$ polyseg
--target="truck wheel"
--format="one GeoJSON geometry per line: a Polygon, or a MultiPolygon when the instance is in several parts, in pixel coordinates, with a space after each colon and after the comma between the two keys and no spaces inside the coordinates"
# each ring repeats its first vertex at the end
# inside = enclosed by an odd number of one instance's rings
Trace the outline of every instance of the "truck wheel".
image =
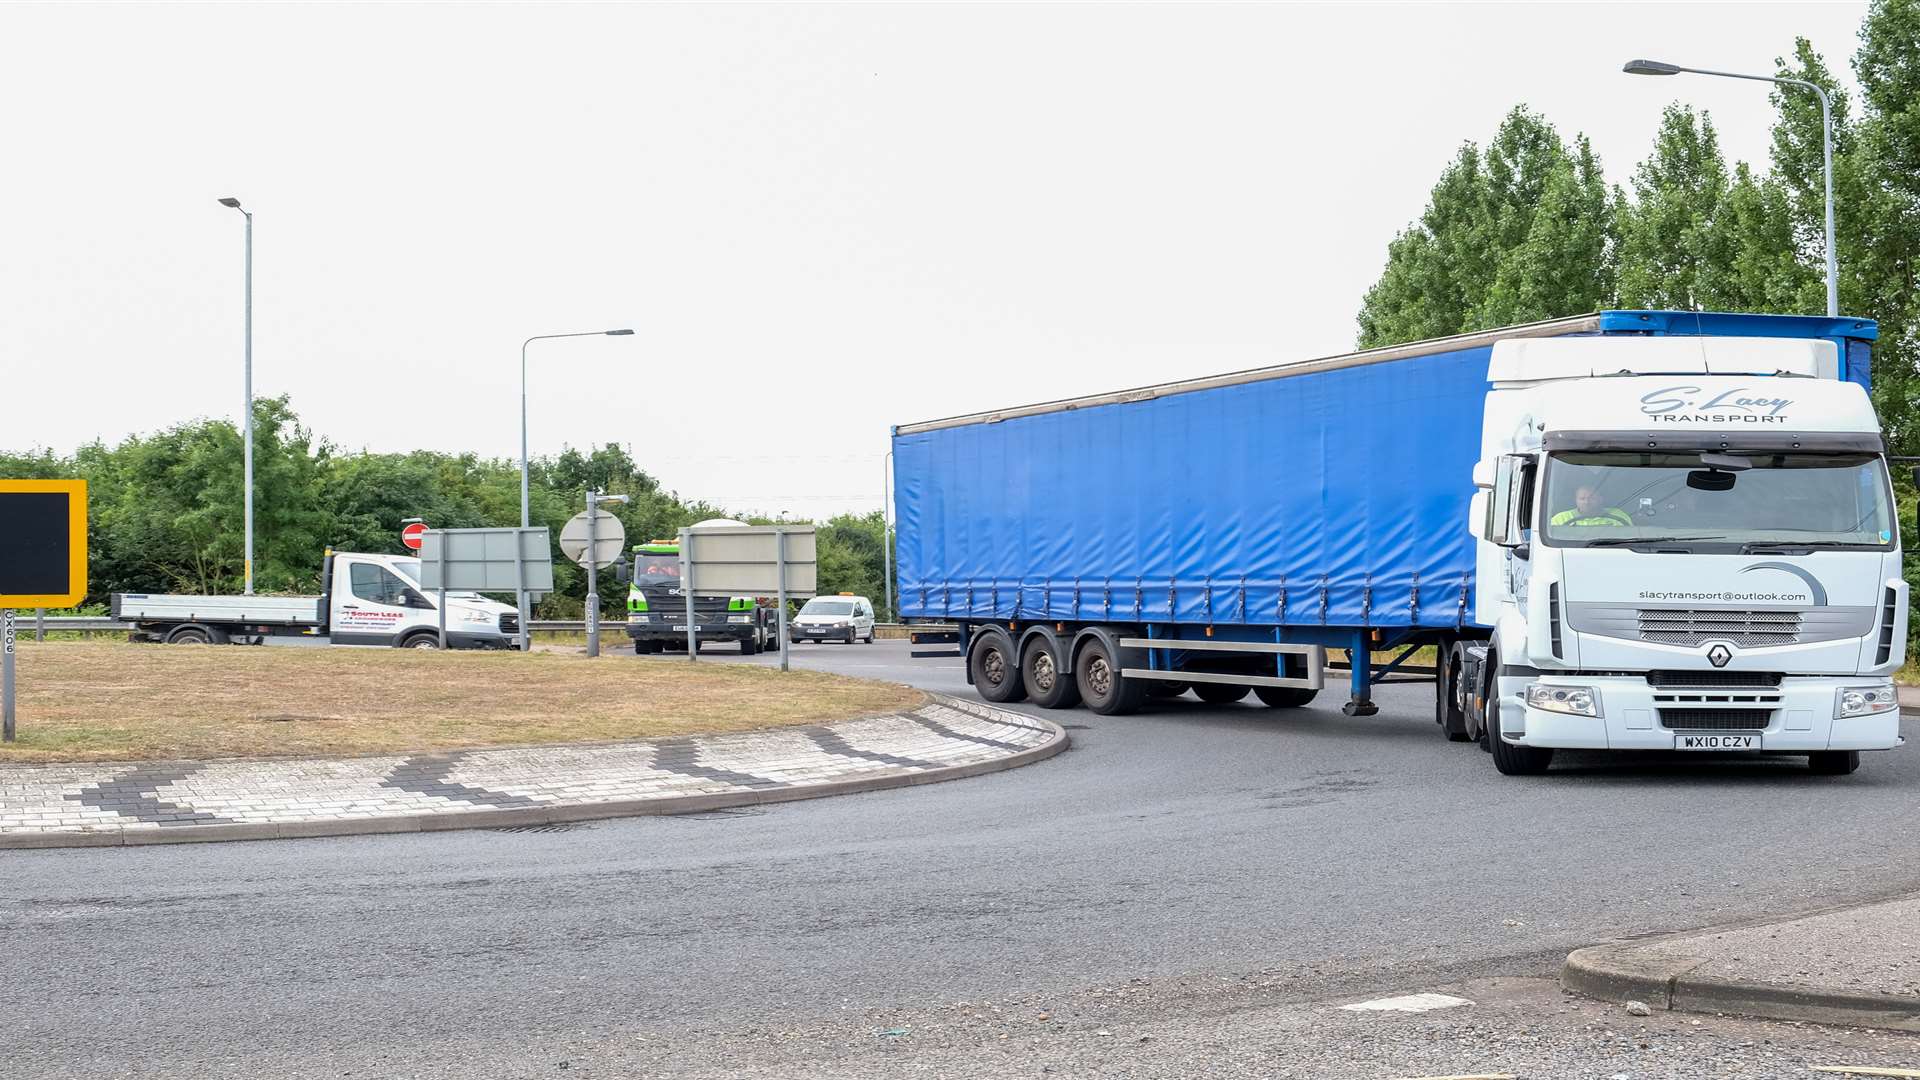
{"type": "Polygon", "coordinates": [[[1460,699],[1460,660],[1455,649],[1447,648],[1436,659],[1436,720],[1448,742],[1466,742],[1473,741],[1467,730],[1465,712],[1460,699]]]}
{"type": "Polygon", "coordinates": [[[1021,672],[1030,700],[1041,707],[1051,709],[1070,708],[1079,703],[1080,695],[1074,679],[1060,672],[1052,651],[1041,638],[1036,637],[1028,642],[1023,656],[1021,672]]]}
{"type": "Polygon", "coordinates": [[[418,632],[403,640],[402,647],[413,649],[440,649],[437,632],[418,632]]]}
{"type": "Polygon", "coordinates": [[[874,642],[875,638],[873,633],[869,632],[863,639],[863,643],[870,645],[874,642]]]}
{"type": "Polygon", "coordinates": [[[1208,683],[1195,684],[1194,690],[1201,701],[1211,704],[1222,704],[1240,701],[1248,695],[1250,687],[1243,685],[1208,683]]]}
{"type": "Polygon", "coordinates": [[[1176,698],[1184,695],[1189,688],[1189,684],[1183,682],[1168,680],[1154,680],[1148,682],[1146,692],[1149,698],[1176,698]]]}
{"type": "Polygon", "coordinates": [[[1091,638],[1082,648],[1075,665],[1076,684],[1083,702],[1089,710],[1101,715],[1122,715],[1136,712],[1144,702],[1147,688],[1144,680],[1123,677],[1118,659],[1109,653],[1108,647],[1099,638],[1091,638]]]}
{"type": "Polygon", "coordinates": [[[212,642],[211,634],[207,630],[197,627],[183,627],[173,631],[166,639],[166,643],[188,645],[206,645],[212,642]]]}
{"type": "Polygon", "coordinates": [[[1317,696],[1318,690],[1296,687],[1276,687],[1260,686],[1254,688],[1254,693],[1262,703],[1271,708],[1298,708],[1308,706],[1317,696]]]}
{"type": "Polygon", "coordinates": [[[1499,715],[1501,707],[1496,686],[1490,689],[1486,710],[1486,736],[1496,769],[1503,775],[1514,776],[1542,774],[1548,769],[1554,754],[1553,749],[1508,744],[1500,735],[1499,715]]]}
{"type": "Polygon", "coordinates": [[[983,636],[969,658],[969,666],[973,684],[984,699],[997,703],[1015,702],[1025,699],[1026,693],[1018,662],[1013,654],[1011,644],[1003,634],[995,632],[983,636]]]}
{"type": "Polygon", "coordinates": [[[760,650],[758,641],[752,637],[740,639],[740,653],[744,656],[755,656],[760,650]]]}
{"type": "Polygon", "coordinates": [[[1810,771],[1816,775],[1850,775],[1859,767],[1859,751],[1826,751],[1810,753],[1809,758],[1810,771]]]}

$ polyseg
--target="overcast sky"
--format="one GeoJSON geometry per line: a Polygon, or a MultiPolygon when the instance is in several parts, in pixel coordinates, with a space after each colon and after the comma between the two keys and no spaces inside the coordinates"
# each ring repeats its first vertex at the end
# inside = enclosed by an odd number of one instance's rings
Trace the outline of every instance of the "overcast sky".
{"type": "Polygon", "coordinates": [[[1634,56],[1763,73],[1804,34],[1846,75],[1865,4],[933,5],[4,5],[0,16],[0,449],[61,449],[241,410],[243,220],[215,199],[235,195],[255,212],[255,393],[290,396],[305,424],[344,449],[519,452],[519,343],[531,334],[632,326],[636,336],[536,342],[530,355],[533,453],[618,441],[670,488],[746,511],[808,515],[879,506],[887,425],[1350,350],[1359,299],[1461,141],[1485,139],[1516,102],[1591,137],[1613,180],[1624,183],[1676,97],[1712,110],[1729,155],[1764,164],[1771,111],[1765,87],[1727,79],[1626,77],[1618,66],[1634,56]]]}

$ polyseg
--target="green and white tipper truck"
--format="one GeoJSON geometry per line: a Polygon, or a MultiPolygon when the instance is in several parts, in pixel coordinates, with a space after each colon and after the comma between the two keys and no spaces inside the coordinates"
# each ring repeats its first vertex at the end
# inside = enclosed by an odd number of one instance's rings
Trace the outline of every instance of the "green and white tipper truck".
{"type": "MultiPolygon", "coordinates": [[[[675,541],[656,541],[635,546],[628,600],[627,634],[633,640],[636,653],[645,654],[686,649],[688,640],[687,602],[680,586],[682,570],[679,544],[675,541]]],[[[759,603],[754,597],[695,595],[693,606],[695,634],[701,646],[714,641],[736,642],[744,656],[777,646],[777,612],[772,605],[759,603]]]]}

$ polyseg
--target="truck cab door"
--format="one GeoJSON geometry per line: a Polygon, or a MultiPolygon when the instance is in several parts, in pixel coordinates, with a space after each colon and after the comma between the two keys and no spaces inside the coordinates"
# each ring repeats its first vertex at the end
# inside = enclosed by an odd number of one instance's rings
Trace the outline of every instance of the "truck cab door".
{"type": "Polygon", "coordinates": [[[407,630],[438,622],[430,603],[413,600],[420,595],[395,573],[374,561],[336,557],[334,567],[333,609],[330,620],[331,638],[333,644],[395,646],[407,630]]]}

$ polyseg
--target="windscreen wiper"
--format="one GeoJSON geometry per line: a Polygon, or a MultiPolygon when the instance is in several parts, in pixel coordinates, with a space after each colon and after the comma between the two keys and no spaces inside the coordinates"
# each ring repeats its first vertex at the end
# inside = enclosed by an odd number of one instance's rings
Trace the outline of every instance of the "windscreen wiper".
{"type": "Polygon", "coordinates": [[[1634,546],[1667,543],[1726,539],[1725,535],[1702,535],[1696,536],[1615,537],[1600,538],[1588,541],[1584,546],[1590,547],[1634,546]]]}

